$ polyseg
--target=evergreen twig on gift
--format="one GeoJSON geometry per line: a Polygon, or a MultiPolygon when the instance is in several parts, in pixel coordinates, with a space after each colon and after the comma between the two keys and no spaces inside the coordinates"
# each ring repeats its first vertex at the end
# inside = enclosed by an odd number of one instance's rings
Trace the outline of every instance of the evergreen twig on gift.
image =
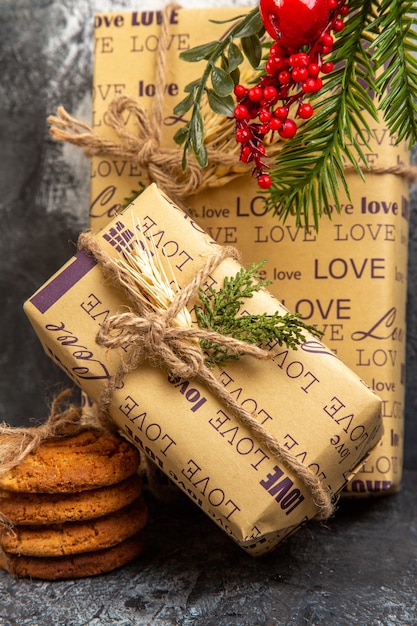
{"type": "MultiPolygon", "coordinates": [[[[231,336],[247,343],[256,344],[264,344],[276,340],[280,346],[284,344],[289,348],[296,349],[305,338],[304,332],[309,331],[314,337],[321,337],[322,333],[312,326],[308,326],[295,314],[288,313],[281,315],[278,311],[271,315],[265,314],[252,314],[241,310],[244,305],[244,299],[252,297],[254,293],[271,283],[260,278],[258,271],[266,262],[253,263],[248,269],[241,268],[234,277],[225,277],[223,287],[218,291],[210,287],[205,293],[200,289],[198,294],[201,304],[195,306],[195,312],[199,328],[213,330],[227,336],[231,336]]],[[[222,365],[228,360],[235,360],[239,358],[225,346],[206,340],[200,340],[200,344],[206,356],[206,362],[208,366],[222,365]]]]}
{"type": "MultiPolygon", "coordinates": [[[[340,209],[338,197],[341,187],[348,193],[344,167],[348,164],[361,174],[369,167],[365,152],[372,134],[371,121],[381,112],[395,143],[405,139],[412,146],[417,140],[417,5],[411,0],[326,0],[326,6],[333,7],[325,30],[307,40],[292,41],[278,32],[265,8],[263,12],[257,7],[246,15],[236,19],[221,40],[200,45],[179,55],[188,62],[206,61],[201,77],[188,85],[185,90],[188,95],[176,106],[175,114],[190,116],[188,123],[175,134],[177,143],[184,146],[182,167],[186,167],[188,152],[192,153],[203,168],[207,163],[207,154],[204,144],[204,120],[201,114],[202,101],[205,96],[211,109],[218,115],[234,116],[236,123],[236,138],[241,147],[240,159],[244,162],[253,164],[253,174],[264,191],[267,207],[284,218],[293,213],[298,224],[308,226],[312,221],[317,229],[321,215],[331,215],[331,204],[340,209]],[[267,162],[264,138],[267,131],[284,139],[283,146],[271,164],[267,162]],[[254,83],[258,93],[239,84],[241,65],[246,57],[256,72],[254,83]],[[265,89],[275,85],[279,94],[266,101],[265,89]],[[276,58],[284,58],[283,64],[276,71],[271,68],[276,58]],[[265,25],[269,33],[276,34],[275,38],[265,37],[265,25]],[[319,68],[310,72],[313,64],[319,68]],[[259,114],[260,121],[252,121],[259,114]]],[[[293,20],[302,3],[292,0],[293,20]]],[[[316,6],[319,12],[324,1],[316,0],[308,6],[316,6]]],[[[261,0],[267,8],[278,5],[266,0],[261,0]]],[[[291,3],[287,0],[280,5],[289,7],[291,3]]]]}
{"type": "MultiPolygon", "coordinates": [[[[258,315],[248,313],[242,309],[245,300],[272,282],[261,279],[258,271],[266,262],[253,263],[248,269],[242,268],[233,276],[226,276],[220,289],[216,291],[211,287],[205,292],[200,288],[198,292],[199,302],[194,307],[198,328],[207,331],[213,331],[218,335],[230,337],[244,343],[261,345],[276,340],[279,346],[284,345],[295,350],[305,339],[306,330],[319,339],[323,334],[313,326],[306,325],[297,315],[289,313],[282,315],[278,311],[271,315],[265,313],[258,315]]],[[[133,238],[121,257],[115,260],[114,264],[118,271],[118,281],[127,291],[134,302],[140,303],[144,311],[163,315],[175,301],[180,290],[176,281],[171,264],[166,256],[160,256],[152,238],[146,244],[144,239],[133,238]]],[[[238,359],[241,353],[230,347],[228,343],[217,343],[209,339],[197,337],[192,331],[193,323],[191,315],[186,306],[182,306],[172,320],[172,326],[182,329],[190,329],[188,340],[200,344],[207,366],[223,365],[226,361],[238,359]]],[[[124,318],[124,330],[127,345],[140,337],[143,328],[148,329],[148,324],[143,325],[143,320],[137,325],[137,319],[131,310],[117,317],[124,318]]],[[[139,221],[136,227],[137,232],[142,232],[139,221]]],[[[116,332],[117,340],[121,337],[116,332]]]]}
{"type": "Polygon", "coordinates": [[[379,106],[392,133],[396,134],[398,141],[405,139],[411,144],[417,142],[417,32],[416,28],[417,16],[417,5],[414,1],[392,0],[382,0],[378,15],[372,25],[372,31],[377,37],[372,43],[372,59],[377,68],[381,68],[381,72],[376,81],[376,85],[379,95],[379,106]]]}

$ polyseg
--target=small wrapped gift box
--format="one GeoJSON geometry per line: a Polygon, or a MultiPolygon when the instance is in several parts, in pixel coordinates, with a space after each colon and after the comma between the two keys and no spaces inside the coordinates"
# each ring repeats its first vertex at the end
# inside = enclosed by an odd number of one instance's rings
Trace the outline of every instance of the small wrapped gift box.
{"type": "MultiPolygon", "coordinates": [[[[153,256],[169,261],[168,282],[174,284],[177,294],[184,294],[194,281],[204,293],[221,288],[225,277],[235,276],[241,267],[230,250],[218,245],[202,228],[158,190],[153,184],[97,234],[89,236],[87,249],[82,249],[25,303],[25,310],[48,355],[100,406],[104,404],[115,423],[156,465],[246,551],[255,556],[269,551],[308,519],[330,515],[333,502],[356,467],[382,436],[381,401],[347,366],[314,336],[307,333],[297,350],[275,342],[262,346],[270,358],[262,359],[248,353],[223,367],[211,368],[194,366],[202,354],[194,320],[181,340],[177,315],[160,340],[161,320],[151,313],[148,320],[138,317],[131,302],[132,286],[126,291],[124,276],[109,281],[108,265],[119,267],[134,244],[140,249],[150,249],[153,256]],[[139,360],[144,343],[153,345],[149,359],[139,360]],[[174,355],[165,356],[166,341],[173,341],[174,355]],[[106,341],[95,338],[107,328],[106,341]]],[[[244,303],[249,314],[287,314],[287,310],[264,287],[244,303]]],[[[198,301],[194,289],[186,306],[190,312],[198,301]]]]}

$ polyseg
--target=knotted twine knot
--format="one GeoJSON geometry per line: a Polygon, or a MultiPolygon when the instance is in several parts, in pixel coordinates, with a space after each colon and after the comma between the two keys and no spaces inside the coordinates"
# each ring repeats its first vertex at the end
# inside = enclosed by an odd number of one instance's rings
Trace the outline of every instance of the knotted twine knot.
{"type": "Polygon", "coordinates": [[[80,237],[78,246],[93,255],[100,264],[106,278],[118,285],[123,285],[126,295],[132,306],[131,310],[111,317],[100,327],[96,342],[109,348],[124,348],[126,352],[117,370],[104,387],[98,402],[98,412],[107,413],[115,389],[126,375],[146,360],[155,365],[166,369],[172,377],[182,379],[194,379],[201,383],[221,401],[236,419],[246,427],[270,453],[293,471],[309,490],[318,509],[317,518],[326,520],[335,511],[329,491],[323,487],[320,479],[282,446],[279,441],[260,424],[254,415],[241,406],[214,375],[213,371],[206,365],[204,354],[198,342],[202,339],[218,343],[236,355],[249,355],[259,359],[270,359],[273,354],[256,346],[217,332],[192,326],[179,326],[177,316],[187,306],[214,269],[226,258],[238,259],[240,254],[232,247],[222,247],[208,259],[188,284],[176,293],[171,304],[164,310],[157,310],[136,296],[137,284],[130,286],[135,279],[103,250],[91,233],[85,232],[80,237]]]}
{"type": "Polygon", "coordinates": [[[99,344],[111,348],[125,348],[129,346],[136,346],[137,352],[134,358],[136,365],[145,358],[156,367],[162,367],[171,372],[175,372],[176,376],[186,379],[196,377],[204,364],[204,356],[200,348],[193,340],[193,329],[181,328],[172,326],[166,316],[158,313],[150,314],[146,317],[140,317],[131,312],[115,315],[102,325],[97,338],[99,344]]]}
{"type": "Polygon", "coordinates": [[[189,161],[187,171],[183,171],[178,158],[178,149],[161,146],[161,129],[162,123],[155,120],[155,107],[150,115],[136,99],[123,94],[112,101],[107,110],[107,122],[117,135],[118,139],[112,140],[94,133],[90,126],[72,117],[63,107],[59,107],[56,116],[49,116],[48,121],[51,125],[50,133],[56,140],[68,142],[83,148],[86,156],[113,156],[119,159],[138,164],[146,174],[149,183],[154,182],[168,193],[174,201],[180,203],[182,197],[194,193],[202,186],[205,173],[193,159],[189,161]],[[126,125],[126,115],[135,121],[136,132],[129,131],[126,125]]]}

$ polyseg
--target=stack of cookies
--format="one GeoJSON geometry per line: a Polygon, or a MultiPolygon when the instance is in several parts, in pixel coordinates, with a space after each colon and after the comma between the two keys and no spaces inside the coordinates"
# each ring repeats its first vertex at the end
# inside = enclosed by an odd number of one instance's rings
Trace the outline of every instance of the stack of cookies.
{"type": "Polygon", "coordinates": [[[61,438],[43,444],[0,479],[0,567],[20,577],[30,577],[50,580],[90,576],[110,571],[135,559],[143,549],[142,530],[147,521],[147,510],[142,494],[141,478],[138,474],[139,452],[130,443],[113,433],[87,429],[74,436],[61,438]]]}

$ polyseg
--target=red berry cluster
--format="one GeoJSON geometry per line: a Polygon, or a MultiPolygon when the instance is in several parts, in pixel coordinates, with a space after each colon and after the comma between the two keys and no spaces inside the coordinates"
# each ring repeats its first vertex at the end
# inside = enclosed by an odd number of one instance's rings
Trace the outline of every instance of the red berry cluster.
{"type": "MultiPolygon", "coordinates": [[[[283,139],[293,137],[297,131],[297,122],[292,118],[309,119],[314,113],[312,105],[304,101],[305,96],[319,91],[323,85],[319,74],[327,74],[333,70],[333,63],[322,58],[332,51],[334,41],[330,31],[339,32],[344,28],[343,18],[348,14],[347,0],[318,0],[326,3],[328,10],[327,24],[312,41],[305,45],[294,47],[280,39],[277,32],[276,42],[271,45],[264,73],[256,85],[249,89],[241,84],[236,85],[234,91],[237,102],[234,112],[236,141],[241,145],[240,160],[245,163],[254,162],[253,175],[257,177],[258,186],[266,190],[272,183],[271,178],[267,172],[265,138],[272,139],[276,131],[283,139]],[[290,114],[295,108],[295,113],[290,114]]],[[[292,7],[296,9],[297,0],[292,0],[292,7]]]]}

